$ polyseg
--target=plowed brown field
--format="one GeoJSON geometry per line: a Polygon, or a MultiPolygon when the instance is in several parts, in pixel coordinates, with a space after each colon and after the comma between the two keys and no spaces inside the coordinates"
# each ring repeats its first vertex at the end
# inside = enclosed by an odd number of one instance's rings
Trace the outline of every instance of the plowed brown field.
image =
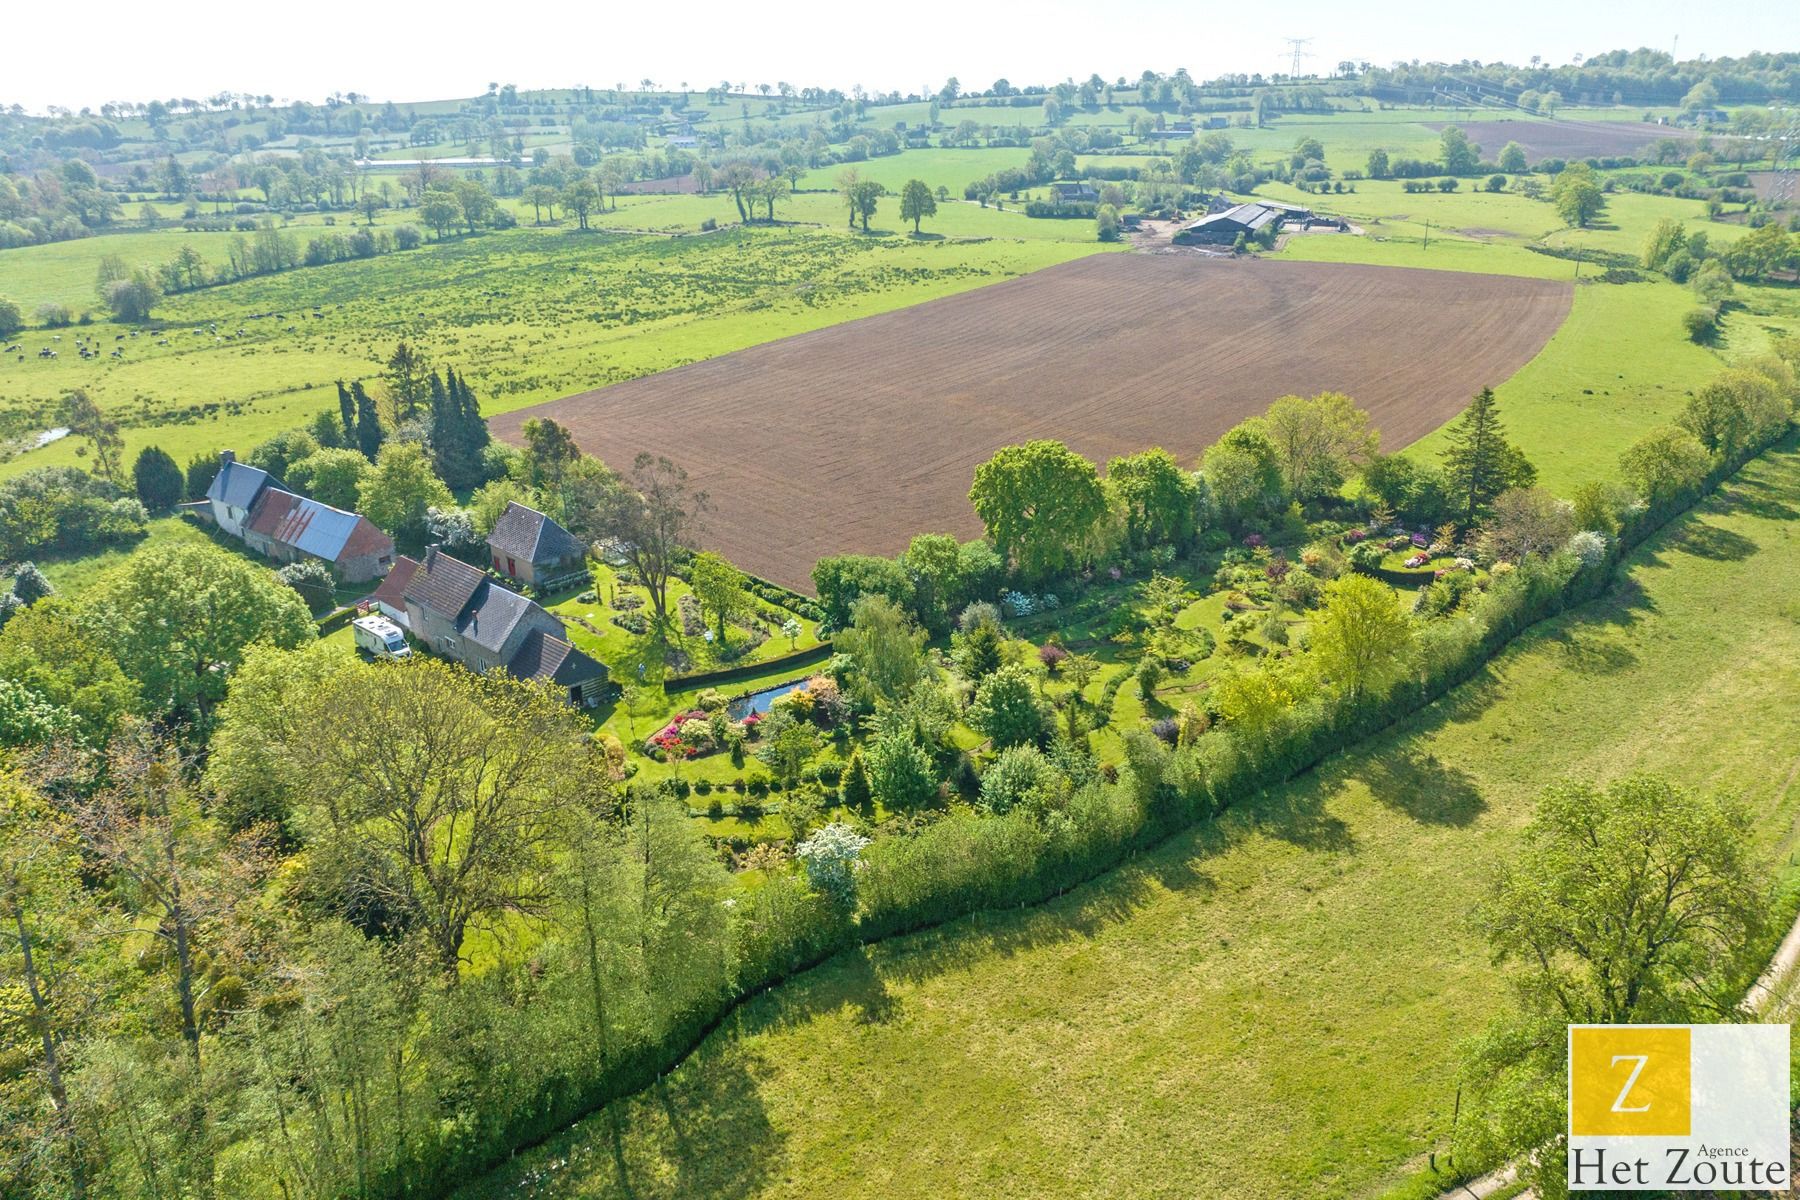
{"type": "Polygon", "coordinates": [[[1388,450],[1401,447],[1445,423],[1483,386],[1500,383],[1537,352],[1570,310],[1571,285],[1542,280],[1409,269],[1264,260],[1206,260],[1180,255],[1100,254],[981,289],[790,338],[492,418],[494,434],[517,444],[525,419],[549,416],[571,428],[583,449],[621,468],[642,450],[670,456],[713,498],[701,540],[751,572],[810,592],[810,567],[819,556],[851,551],[893,554],[918,532],[980,533],[966,494],[975,467],[1000,447],[1036,437],[1058,438],[1095,461],[1161,444],[1188,464],[1225,429],[1286,393],[1346,392],[1371,412],[1388,450]]]}
{"type": "Polygon", "coordinates": [[[1669,137],[1685,144],[1694,137],[1693,130],[1647,123],[1568,120],[1479,120],[1429,123],[1426,127],[1438,131],[1456,123],[1481,150],[1484,160],[1495,161],[1508,141],[1517,141],[1533,163],[1542,158],[1642,157],[1646,147],[1659,140],[1669,137]]]}

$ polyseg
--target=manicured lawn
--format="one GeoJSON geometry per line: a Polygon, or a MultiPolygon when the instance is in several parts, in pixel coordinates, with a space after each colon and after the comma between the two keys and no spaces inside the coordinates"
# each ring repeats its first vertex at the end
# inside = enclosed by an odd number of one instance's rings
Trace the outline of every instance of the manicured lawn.
{"type": "Polygon", "coordinates": [[[1773,875],[1789,872],[1800,796],[1791,787],[1800,728],[1800,548],[1791,531],[1800,500],[1800,454],[1791,442],[1734,480],[1730,495],[1646,547],[1617,594],[1536,630],[1465,687],[1393,732],[1057,901],[1037,909],[979,916],[839,958],[752,1002],[664,1082],[466,1189],[464,1197],[948,1195],[1083,1196],[1105,1179],[1109,1195],[1367,1196],[1421,1168],[1424,1152],[1444,1142],[1456,1094],[1457,1046],[1509,1001],[1469,920],[1545,784],[1570,775],[1605,780],[1637,768],[1665,772],[1691,786],[1737,789],[1758,814],[1757,848],[1773,875]]]}

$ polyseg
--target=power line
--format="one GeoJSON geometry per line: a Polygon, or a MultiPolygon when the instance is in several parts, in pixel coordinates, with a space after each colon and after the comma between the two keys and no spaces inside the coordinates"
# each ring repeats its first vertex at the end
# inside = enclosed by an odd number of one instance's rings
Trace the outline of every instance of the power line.
{"type": "Polygon", "coordinates": [[[1315,39],[1310,37],[1290,38],[1283,39],[1292,47],[1292,63],[1290,75],[1291,80],[1300,78],[1301,59],[1313,56],[1303,48],[1315,39]]]}

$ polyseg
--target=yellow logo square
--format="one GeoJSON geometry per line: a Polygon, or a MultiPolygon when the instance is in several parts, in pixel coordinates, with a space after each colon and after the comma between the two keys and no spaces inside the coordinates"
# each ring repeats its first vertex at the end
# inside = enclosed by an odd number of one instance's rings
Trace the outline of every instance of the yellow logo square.
{"type": "Polygon", "coordinates": [[[1689,1136],[1691,1131],[1691,1028],[1612,1026],[1570,1028],[1570,1134],[1577,1136],[1689,1136]]]}

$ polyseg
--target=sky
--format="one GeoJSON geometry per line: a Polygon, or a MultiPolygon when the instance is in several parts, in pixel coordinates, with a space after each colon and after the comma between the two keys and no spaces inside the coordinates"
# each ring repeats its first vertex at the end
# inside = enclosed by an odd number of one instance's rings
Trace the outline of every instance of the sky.
{"type": "Polygon", "coordinates": [[[985,89],[998,77],[1020,84],[1188,69],[1197,79],[1227,73],[1286,72],[1292,64],[1289,37],[1310,37],[1302,70],[1330,70],[1338,61],[1527,61],[1534,53],[1555,64],[1581,54],[1647,45],[1689,56],[1734,56],[1753,50],[1800,50],[1800,5],[1787,0],[1698,5],[1689,0],[1635,0],[1607,5],[1566,0],[1512,0],[1501,6],[1454,1],[1346,4],[1341,0],[1278,0],[1258,6],[1167,0],[991,0],[953,5],[856,5],[850,0],[783,0],[770,4],[700,0],[572,6],[471,0],[437,0],[430,4],[179,6],[89,0],[75,22],[57,5],[13,3],[0,25],[8,49],[0,73],[0,105],[95,107],[106,101],[206,96],[225,91],[314,100],[345,91],[398,102],[477,95],[491,82],[537,87],[690,84],[699,89],[723,81],[919,92],[955,75],[965,87],[985,89]],[[1234,25],[1226,15],[1236,8],[1251,15],[1234,25]]]}

